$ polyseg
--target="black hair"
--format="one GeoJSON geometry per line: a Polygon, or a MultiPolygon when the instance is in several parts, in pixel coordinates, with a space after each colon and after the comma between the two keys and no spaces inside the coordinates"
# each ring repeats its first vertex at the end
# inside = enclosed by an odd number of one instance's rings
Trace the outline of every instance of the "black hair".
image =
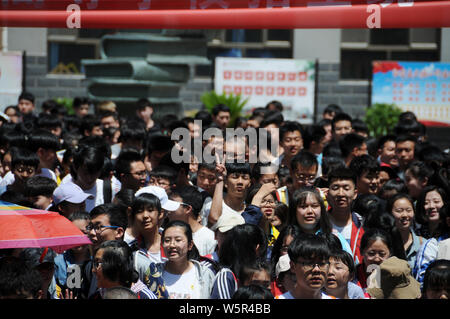
{"type": "Polygon", "coordinates": [[[146,137],[147,133],[145,127],[141,122],[135,121],[128,121],[126,124],[121,126],[120,130],[120,134],[119,141],[134,140],[139,140],[144,141],[146,137]]]}
{"type": "Polygon", "coordinates": [[[342,112],[335,115],[331,122],[333,132],[335,128],[335,123],[342,121],[347,121],[351,123],[352,123],[352,118],[349,114],[342,112]]]}
{"type": "Polygon", "coordinates": [[[171,187],[172,187],[173,184],[176,184],[178,176],[178,171],[174,168],[170,166],[160,164],[151,170],[149,174],[150,179],[151,177],[160,178],[164,178],[168,179],[171,187]]]}
{"type": "Polygon", "coordinates": [[[58,139],[55,135],[48,131],[44,129],[40,129],[32,132],[28,139],[28,148],[35,152],[40,148],[47,150],[52,150],[56,151],[60,149],[60,144],[58,139]]]}
{"type": "Polygon", "coordinates": [[[358,134],[354,133],[349,133],[342,137],[339,142],[339,146],[341,151],[341,155],[345,158],[350,155],[354,148],[360,148],[365,142],[365,138],[358,134]]]}
{"type": "Polygon", "coordinates": [[[0,195],[0,200],[3,201],[16,204],[20,206],[30,207],[32,208],[36,208],[32,202],[27,199],[26,198],[23,193],[20,193],[16,191],[12,190],[7,190],[0,195]]]}
{"type": "Polygon", "coordinates": [[[122,287],[123,286],[119,286],[115,287],[107,288],[104,291],[102,299],[122,299],[120,300],[129,299],[138,299],[138,298],[137,294],[133,292],[130,288],[122,287]]]}
{"type": "Polygon", "coordinates": [[[125,231],[128,225],[128,219],[126,210],[122,206],[111,203],[102,204],[97,206],[92,209],[90,213],[91,219],[93,219],[98,216],[103,215],[107,215],[109,219],[111,226],[116,226],[121,227],[125,231]]]}
{"type": "Polygon", "coordinates": [[[339,144],[332,141],[325,145],[325,146],[322,153],[324,158],[332,156],[335,157],[343,157],[341,151],[339,144]]]}
{"type": "Polygon", "coordinates": [[[283,139],[286,133],[290,132],[299,131],[302,139],[305,134],[303,126],[298,122],[294,121],[284,121],[279,128],[280,132],[279,135],[280,144],[283,139]]]}
{"type": "Polygon", "coordinates": [[[115,194],[114,199],[119,205],[122,205],[128,208],[129,206],[130,208],[134,199],[135,190],[127,188],[124,188],[122,187],[119,192],[115,194]]]}
{"type": "Polygon", "coordinates": [[[417,138],[415,136],[411,135],[403,134],[405,135],[401,135],[397,136],[396,141],[395,139],[396,144],[399,143],[409,141],[414,143],[417,144],[417,138]]]}
{"type": "Polygon", "coordinates": [[[366,172],[370,174],[373,173],[378,173],[380,170],[380,165],[377,160],[373,157],[369,155],[365,154],[365,155],[358,156],[353,158],[349,165],[349,169],[351,169],[356,175],[359,179],[366,172]]]}
{"type": "Polygon", "coordinates": [[[445,162],[447,154],[442,151],[437,145],[431,144],[422,144],[419,151],[417,153],[417,158],[422,161],[433,167],[438,167],[440,166],[445,162]]]}
{"type": "Polygon", "coordinates": [[[27,179],[24,190],[24,195],[27,197],[32,197],[42,195],[48,197],[52,197],[53,193],[57,186],[57,184],[54,180],[47,177],[41,176],[36,176],[36,175],[27,179]]]}
{"type": "Polygon", "coordinates": [[[399,179],[392,179],[390,180],[389,180],[381,187],[379,191],[378,196],[384,199],[388,199],[386,197],[386,192],[389,192],[393,190],[397,193],[408,193],[408,190],[406,185],[404,181],[399,179]]]}
{"type": "Polygon", "coordinates": [[[136,101],[136,106],[137,110],[139,110],[143,109],[147,107],[152,107],[152,105],[148,99],[146,98],[141,98],[136,101]]]}
{"type": "Polygon", "coordinates": [[[386,134],[388,135],[384,135],[378,138],[377,143],[377,149],[382,149],[384,146],[386,142],[391,141],[395,143],[396,141],[396,136],[392,134],[386,134]]]}
{"type": "Polygon", "coordinates": [[[271,265],[265,260],[257,260],[253,263],[248,265],[245,265],[242,267],[241,276],[238,280],[241,284],[245,284],[247,280],[251,280],[252,277],[255,272],[260,271],[266,271],[270,278],[272,272],[271,265]]]}
{"type": "Polygon", "coordinates": [[[108,117],[113,117],[117,122],[119,119],[119,114],[116,112],[108,110],[104,111],[103,111],[98,115],[99,119],[102,119],[108,117]]]}
{"type": "Polygon", "coordinates": [[[84,104],[89,104],[89,106],[92,102],[89,98],[85,97],[76,97],[73,99],[72,106],[75,108],[77,108],[84,104]]]}
{"type": "Polygon", "coordinates": [[[445,190],[437,185],[428,185],[423,188],[419,197],[417,200],[416,207],[416,221],[420,223],[421,224],[426,224],[426,213],[424,208],[426,195],[430,192],[435,191],[440,195],[444,204],[449,203],[449,196],[445,190]]]}
{"type": "Polygon", "coordinates": [[[258,161],[253,167],[251,171],[251,175],[252,179],[254,179],[255,182],[258,182],[262,175],[264,175],[262,172],[262,168],[266,168],[265,167],[273,169],[274,173],[278,173],[279,168],[280,167],[273,164],[274,163],[266,162],[260,162],[258,161]]]}
{"type": "Polygon", "coordinates": [[[264,115],[264,119],[263,120],[260,124],[260,127],[263,128],[271,124],[275,124],[278,128],[279,127],[283,124],[284,120],[284,118],[281,112],[276,110],[267,110],[264,115]]]}
{"type": "Polygon", "coordinates": [[[295,239],[297,237],[301,234],[301,230],[299,226],[295,224],[288,223],[280,232],[278,236],[273,245],[270,258],[272,266],[272,277],[275,278],[275,268],[281,255],[283,246],[283,242],[287,236],[291,236],[295,239]]]}
{"type": "Polygon", "coordinates": [[[248,120],[247,118],[243,117],[237,117],[235,120],[234,124],[234,128],[242,127],[240,126],[245,123],[246,124],[248,120]]]}
{"type": "Polygon", "coordinates": [[[170,151],[174,145],[174,143],[169,136],[165,135],[163,135],[160,133],[153,133],[148,135],[147,150],[149,155],[153,151],[170,151]]]}
{"type": "Polygon", "coordinates": [[[438,238],[441,236],[446,236],[450,235],[450,227],[448,224],[448,218],[450,218],[450,208],[449,204],[445,204],[440,208],[439,213],[439,224],[437,228],[432,234],[433,238],[438,238]]]}
{"type": "Polygon", "coordinates": [[[190,205],[192,208],[192,212],[194,216],[194,218],[198,218],[203,205],[203,199],[202,195],[198,189],[194,186],[183,186],[182,188],[178,189],[177,188],[177,193],[181,198],[183,202],[184,203],[190,205]]]}
{"type": "Polygon", "coordinates": [[[352,211],[353,211],[364,217],[371,215],[378,215],[385,210],[385,201],[381,199],[381,198],[374,194],[359,194],[356,198],[352,203],[352,211]]]}
{"type": "Polygon", "coordinates": [[[76,211],[72,213],[68,216],[68,218],[69,220],[73,222],[73,221],[78,220],[82,220],[89,221],[91,220],[91,216],[88,212],[84,211],[76,211]]]}
{"type": "Polygon", "coordinates": [[[424,180],[427,179],[429,183],[431,178],[435,173],[433,169],[433,168],[424,162],[415,160],[409,164],[405,171],[409,171],[412,175],[420,180],[424,180]]]}
{"type": "Polygon", "coordinates": [[[200,169],[206,169],[210,171],[215,172],[216,163],[214,162],[211,163],[204,161],[198,164],[198,171],[200,171],[200,169]]]}
{"type": "Polygon", "coordinates": [[[333,170],[334,169],[341,167],[341,168],[345,167],[345,162],[343,158],[339,156],[340,157],[332,156],[327,156],[322,158],[322,174],[323,176],[327,176],[329,172],[333,170]]]}
{"type": "Polygon", "coordinates": [[[336,115],[343,112],[342,108],[339,105],[335,104],[329,104],[323,111],[323,113],[333,113],[334,111],[335,115],[336,115]]]}
{"type": "Polygon", "coordinates": [[[249,163],[226,163],[225,166],[226,166],[227,176],[231,176],[230,175],[235,173],[242,174],[249,174],[247,175],[251,176],[251,168],[249,163]]]}
{"type": "Polygon", "coordinates": [[[280,219],[281,223],[281,225],[275,227],[279,230],[284,228],[288,222],[289,214],[289,208],[285,203],[281,202],[277,202],[276,205],[274,213],[275,217],[276,216],[280,219]]]}
{"type": "Polygon", "coordinates": [[[304,168],[310,168],[315,166],[317,170],[318,166],[318,163],[317,158],[314,154],[310,152],[305,150],[300,150],[291,160],[290,165],[292,170],[296,170],[298,165],[304,168]]]}
{"type": "Polygon", "coordinates": [[[258,260],[265,259],[267,250],[267,238],[265,233],[259,226],[251,224],[242,224],[234,227],[226,233],[224,240],[218,253],[219,257],[219,263],[223,266],[230,268],[236,276],[238,279],[243,266],[251,264],[258,260]],[[255,249],[259,245],[258,251],[255,249]]]}
{"type": "Polygon", "coordinates": [[[38,118],[36,123],[38,128],[44,129],[48,130],[57,127],[63,127],[63,123],[62,122],[57,116],[50,114],[45,113],[41,113],[38,118]]]}
{"type": "Polygon", "coordinates": [[[448,291],[450,286],[450,260],[444,259],[438,259],[431,262],[427,268],[424,275],[422,292],[425,293],[428,289],[432,290],[436,290],[445,289],[448,291]]]}
{"type": "Polygon", "coordinates": [[[270,101],[265,107],[267,109],[269,109],[270,105],[271,105],[275,106],[276,110],[279,110],[277,111],[282,112],[283,110],[283,105],[280,101],[274,100],[270,101]]]}
{"type": "Polygon", "coordinates": [[[0,137],[1,144],[2,146],[6,146],[7,148],[16,147],[26,148],[27,144],[26,135],[22,132],[15,130],[6,130],[4,131],[3,131],[0,137]]]}
{"type": "Polygon", "coordinates": [[[403,193],[399,193],[394,195],[387,200],[386,209],[387,212],[392,214],[393,207],[396,201],[400,200],[401,199],[405,199],[409,201],[414,211],[414,215],[416,215],[415,212],[415,208],[414,201],[410,195],[403,193]]]}
{"type": "Polygon", "coordinates": [[[319,230],[323,233],[329,234],[332,230],[332,226],[322,197],[315,187],[303,187],[296,190],[292,197],[292,203],[290,203],[290,213],[289,224],[297,224],[302,232],[304,232],[301,227],[298,223],[297,218],[297,208],[305,204],[308,196],[313,195],[317,200],[320,206],[321,211],[321,215],[319,221],[314,230],[317,231],[319,230]]]}
{"type": "Polygon", "coordinates": [[[212,123],[212,119],[211,115],[208,111],[204,110],[201,110],[197,112],[194,117],[194,120],[201,120],[203,126],[207,127],[208,126],[212,123]]]}
{"type": "Polygon", "coordinates": [[[394,128],[394,133],[397,135],[401,135],[405,134],[412,135],[418,135],[422,132],[422,128],[419,122],[415,120],[410,119],[406,119],[403,121],[399,121],[394,128]]]}
{"type": "Polygon", "coordinates": [[[77,175],[76,171],[83,166],[85,166],[87,170],[90,174],[96,174],[102,171],[105,162],[104,159],[105,156],[101,149],[87,146],[88,147],[81,147],[74,153],[71,168],[71,174],[74,179],[77,179],[77,175]]]}
{"type": "Polygon", "coordinates": [[[131,206],[131,218],[134,219],[136,215],[137,214],[142,211],[146,209],[149,210],[156,210],[161,213],[161,203],[159,199],[156,195],[149,193],[143,193],[133,199],[131,206]]]}
{"type": "Polygon", "coordinates": [[[319,236],[312,234],[303,233],[296,237],[290,245],[288,249],[288,253],[289,257],[292,262],[297,263],[299,257],[309,260],[316,259],[320,259],[328,261],[331,253],[329,245],[327,240],[323,236],[319,236]]]}
{"type": "Polygon", "coordinates": [[[310,149],[312,141],[313,142],[317,144],[319,144],[322,139],[326,136],[326,132],[324,128],[319,125],[315,124],[307,127],[304,133],[306,134],[302,135],[303,138],[304,146],[306,150],[310,149]]]}
{"type": "Polygon", "coordinates": [[[139,162],[144,161],[140,152],[134,149],[122,149],[115,161],[114,169],[115,173],[115,176],[119,179],[121,178],[121,174],[125,174],[130,173],[131,165],[134,162],[139,162]]]}
{"type": "Polygon", "coordinates": [[[213,107],[212,112],[213,115],[216,116],[220,113],[218,112],[229,112],[231,115],[231,111],[229,107],[224,104],[218,104],[213,107]]]}
{"type": "Polygon", "coordinates": [[[34,104],[35,100],[35,96],[32,93],[25,91],[21,93],[18,98],[18,101],[22,100],[22,99],[30,101],[34,104]]]}
{"type": "Polygon", "coordinates": [[[128,244],[121,240],[110,240],[102,243],[99,246],[95,251],[96,252],[103,248],[103,253],[101,262],[102,272],[103,276],[113,282],[118,282],[125,287],[130,288],[132,284],[138,281],[139,275],[133,265],[133,254],[132,250],[128,244]]]}
{"type": "Polygon", "coordinates": [[[40,163],[39,158],[36,153],[26,148],[14,148],[12,149],[11,150],[11,170],[13,170],[16,166],[21,164],[25,166],[31,166],[37,169],[40,163]]]}
{"type": "Polygon", "coordinates": [[[257,107],[252,110],[252,116],[260,116],[264,118],[265,115],[267,111],[267,109],[263,107],[257,107]]]}
{"type": "Polygon", "coordinates": [[[235,300],[244,299],[273,299],[274,297],[270,290],[266,288],[259,285],[249,285],[247,286],[242,286],[238,288],[238,289],[233,295],[231,299],[235,300]]]}
{"type": "Polygon", "coordinates": [[[352,180],[356,188],[357,181],[357,177],[355,173],[350,168],[344,167],[338,167],[328,173],[328,180],[329,184],[330,184],[336,180],[352,180]]]}
{"type": "Polygon", "coordinates": [[[38,294],[42,287],[42,278],[39,272],[35,269],[30,267],[20,258],[11,256],[0,258],[0,297],[17,296],[22,299],[26,299],[30,297],[37,298],[38,294]]]}
{"type": "Polygon", "coordinates": [[[359,132],[366,133],[368,136],[369,134],[369,130],[367,125],[363,120],[356,118],[352,120],[352,128],[356,134],[357,133],[359,132]]]}

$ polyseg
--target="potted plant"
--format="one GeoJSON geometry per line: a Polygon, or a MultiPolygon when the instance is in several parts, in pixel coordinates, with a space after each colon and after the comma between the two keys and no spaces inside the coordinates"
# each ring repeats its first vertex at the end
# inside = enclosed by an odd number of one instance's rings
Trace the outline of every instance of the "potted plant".
{"type": "Polygon", "coordinates": [[[398,121],[400,114],[404,111],[394,104],[377,103],[366,109],[366,114],[364,120],[367,125],[369,130],[370,136],[377,138],[379,137],[393,132],[393,130],[398,121]]]}
{"type": "Polygon", "coordinates": [[[218,104],[223,104],[229,107],[231,112],[230,117],[230,126],[232,127],[237,117],[241,116],[241,112],[246,103],[248,102],[249,98],[243,99],[240,94],[236,95],[232,93],[229,94],[223,93],[219,95],[214,91],[210,91],[205,93],[201,96],[201,100],[207,110],[211,113],[213,108],[218,104]]]}

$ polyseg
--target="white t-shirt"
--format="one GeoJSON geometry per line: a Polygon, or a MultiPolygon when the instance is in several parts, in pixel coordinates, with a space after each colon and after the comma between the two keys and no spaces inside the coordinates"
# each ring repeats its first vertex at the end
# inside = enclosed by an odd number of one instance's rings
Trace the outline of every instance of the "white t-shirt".
{"type": "Polygon", "coordinates": [[[342,235],[349,244],[350,246],[351,239],[352,223],[348,223],[347,225],[343,227],[339,227],[332,223],[332,228],[342,235]]]}
{"type": "MultiPolygon", "coordinates": [[[[289,291],[285,293],[275,298],[277,299],[295,299],[293,295],[292,295],[290,291],[289,291]]],[[[321,292],[321,299],[337,299],[328,295],[323,292],[321,292]]]]}
{"type": "Polygon", "coordinates": [[[217,242],[215,239],[215,235],[213,231],[206,227],[202,227],[201,229],[193,233],[193,239],[194,243],[198,250],[200,255],[202,256],[210,254],[212,254],[216,248],[217,242]]]}
{"type": "Polygon", "coordinates": [[[237,215],[241,217],[242,217],[241,214],[243,212],[239,212],[235,210],[230,207],[223,201],[222,204],[222,213],[218,220],[211,228],[213,230],[215,230],[216,229],[218,224],[221,219],[231,215],[237,215]]]}
{"type": "Polygon", "coordinates": [[[197,276],[195,267],[192,267],[188,272],[181,275],[172,274],[166,271],[163,271],[162,277],[169,295],[169,299],[200,299],[200,282],[197,276]]]}
{"type": "MultiPolygon", "coordinates": [[[[13,184],[15,180],[14,173],[13,175],[12,171],[8,171],[3,178],[0,183],[0,186],[7,186],[13,184]]],[[[51,170],[46,168],[42,168],[41,171],[41,173],[34,175],[37,176],[41,176],[49,178],[55,181],[56,183],[57,179],[56,174],[51,170]]]]}

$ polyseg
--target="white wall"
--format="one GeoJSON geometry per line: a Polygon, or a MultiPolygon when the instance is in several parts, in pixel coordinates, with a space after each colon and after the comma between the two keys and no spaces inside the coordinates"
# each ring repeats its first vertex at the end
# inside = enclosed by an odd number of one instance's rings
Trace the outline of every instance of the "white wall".
{"type": "Polygon", "coordinates": [[[293,57],[297,59],[314,59],[318,58],[321,63],[327,62],[336,63],[340,63],[340,53],[341,29],[294,29],[293,53],[293,57]]]}
{"type": "Polygon", "coordinates": [[[7,28],[7,39],[8,51],[25,51],[28,56],[47,56],[47,28],[7,28]]]}

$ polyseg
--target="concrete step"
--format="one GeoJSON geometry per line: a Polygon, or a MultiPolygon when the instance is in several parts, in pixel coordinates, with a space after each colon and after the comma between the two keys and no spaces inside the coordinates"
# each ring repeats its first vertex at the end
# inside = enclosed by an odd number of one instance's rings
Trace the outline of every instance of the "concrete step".
{"type": "Polygon", "coordinates": [[[143,60],[131,60],[124,58],[118,58],[116,59],[92,60],[82,60],[82,64],[84,67],[86,73],[86,77],[91,79],[96,78],[100,79],[105,78],[126,79],[156,81],[188,82],[190,71],[188,64],[178,63],[160,63],[156,60],[151,64],[143,60]]]}

